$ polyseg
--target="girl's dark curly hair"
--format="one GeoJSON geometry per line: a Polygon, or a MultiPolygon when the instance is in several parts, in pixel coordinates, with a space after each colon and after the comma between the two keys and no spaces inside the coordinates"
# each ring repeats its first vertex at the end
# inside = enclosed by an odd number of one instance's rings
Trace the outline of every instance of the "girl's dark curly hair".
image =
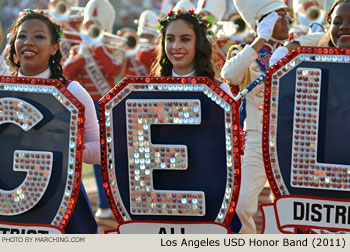
{"type": "MultiPolygon", "coordinates": [[[[331,24],[331,16],[333,13],[335,8],[339,5],[343,3],[350,3],[350,0],[337,0],[335,1],[334,1],[329,10],[326,17],[329,24],[331,24]]],[[[319,46],[322,46],[335,47],[331,39],[331,37],[330,32],[331,34],[330,28],[327,33],[325,35],[320,41],[319,46]]]]}
{"type": "Polygon", "coordinates": [[[196,35],[194,66],[195,66],[195,76],[204,76],[208,77],[214,81],[217,76],[216,71],[212,62],[212,55],[213,53],[212,46],[206,35],[207,35],[207,28],[197,22],[199,21],[191,15],[181,14],[176,15],[176,19],[170,20],[164,24],[163,28],[162,28],[156,51],[156,58],[153,63],[151,69],[151,76],[172,76],[172,70],[173,66],[168,58],[165,51],[165,36],[168,25],[174,20],[182,19],[190,25],[193,29],[196,35]]]}
{"type": "MultiPolygon", "coordinates": [[[[36,19],[40,20],[46,24],[50,32],[52,40],[52,44],[60,43],[61,36],[60,32],[60,28],[58,24],[47,16],[39,12],[30,12],[25,15],[19,16],[13,24],[10,32],[11,36],[8,49],[5,56],[9,59],[10,66],[16,69],[12,74],[16,76],[18,75],[18,70],[21,65],[16,56],[15,47],[15,43],[19,27],[22,23],[28,20],[32,20],[36,19]]],[[[55,55],[50,56],[49,61],[49,65],[51,73],[50,79],[58,79],[65,84],[65,78],[63,75],[63,69],[61,63],[62,55],[59,47],[55,55]]]]}

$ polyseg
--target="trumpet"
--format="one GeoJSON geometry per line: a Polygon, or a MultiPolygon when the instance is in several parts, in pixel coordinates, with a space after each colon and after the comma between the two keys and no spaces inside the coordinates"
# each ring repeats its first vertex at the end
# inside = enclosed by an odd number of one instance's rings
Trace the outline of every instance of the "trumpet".
{"type": "Polygon", "coordinates": [[[104,36],[104,31],[102,26],[97,20],[91,19],[83,23],[82,24],[80,30],[80,35],[83,41],[87,43],[88,44],[96,44],[102,41],[102,40],[104,36]]]}
{"type": "Polygon", "coordinates": [[[64,38],[65,41],[79,44],[83,42],[89,45],[96,45],[101,42],[105,44],[105,46],[115,49],[123,49],[126,43],[127,43],[127,39],[123,37],[109,33],[104,31],[102,26],[100,22],[96,19],[91,19],[82,23],[81,27],[79,32],[73,31],[64,30],[63,34],[77,36],[81,38],[81,41],[76,39],[70,39],[64,38]]]}
{"type": "Polygon", "coordinates": [[[221,26],[221,29],[218,30],[216,34],[216,37],[219,39],[224,38],[228,38],[230,37],[237,32],[238,28],[238,25],[231,21],[217,21],[217,25],[221,26]]]}
{"type": "Polygon", "coordinates": [[[78,12],[80,17],[82,18],[83,16],[84,7],[77,7],[78,3],[77,1],[57,0],[52,0],[49,2],[48,9],[44,11],[55,19],[55,20],[60,21],[66,20],[72,15],[72,11],[78,12]]]}
{"type": "Polygon", "coordinates": [[[127,39],[121,36],[115,35],[111,33],[105,32],[100,22],[96,19],[90,19],[83,23],[80,30],[80,35],[83,41],[87,43],[88,44],[92,45],[96,44],[100,42],[104,42],[111,47],[111,46],[122,47],[127,41],[127,39]]]}
{"type": "Polygon", "coordinates": [[[221,30],[221,34],[217,34],[220,36],[230,37],[230,39],[238,41],[242,41],[250,35],[249,27],[247,26],[245,22],[238,13],[233,13],[224,20],[226,21],[218,21],[217,24],[223,26],[221,30]]]}
{"type": "Polygon", "coordinates": [[[127,57],[131,57],[135,55],[139,50],[142,46],[146,46],[150,44],[149,43],[148,39],[140,38],[134,30],[130,28],[126,27],[117,31],[117,35],[120,36],[121,36],[126,39],[126,43],[124,45],[125,54],[127,57]]]}
{"type": "Polygon", "coordinates": [[[318,23],[322,25],[325,21],[325,15],[327,6],[326,1],[327,0],[294,0],[293,3],[293,9],[294,13],[298,13],[296,15],[298,23],[306,27],[308,27],[313,23],[318,23]]]}

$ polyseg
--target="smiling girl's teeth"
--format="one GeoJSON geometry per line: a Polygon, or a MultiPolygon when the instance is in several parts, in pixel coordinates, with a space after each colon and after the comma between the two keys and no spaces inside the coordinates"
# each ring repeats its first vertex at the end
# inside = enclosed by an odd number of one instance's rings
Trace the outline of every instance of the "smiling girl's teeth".
{"type": "Polygon", "coordinates": [[[343,34],[345,35],[340,35],[341,40],[342,39],[346,39],[350,38],[350,34],[343,34]]]}
{"type": "Polygon", "coordinates": [[[22,53],[24,54],[22,55],[31,56],[35,54],[34,52],[26,51],[22,53]]]}

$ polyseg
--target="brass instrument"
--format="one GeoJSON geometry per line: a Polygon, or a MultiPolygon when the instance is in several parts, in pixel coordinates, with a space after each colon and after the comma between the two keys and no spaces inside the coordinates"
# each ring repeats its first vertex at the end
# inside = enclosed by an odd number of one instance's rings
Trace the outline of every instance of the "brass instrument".
{"type": "Polygon", "coordinates": [[[231,21],[217,21],[216,24],[221,27],[216,33],[216,37],[219,39],[225,38],[229,38],[230,37],[237,32],[238,28],[238,25],[231,21]]]}
{"type": "Polygon", "coordinates": [[[104,31],[102,26],[100,22],[96,19],[91,19],[82,23],[80,28],[80,32],[64,30],[64,34],[69,35],[79,36],[82,40],[77,40],[64,38],[65,41],[79,44],[83,42],[89,45],[95,45],[101,42],[105,44],[105,46],[115,49],[123,49],[126,43],[127,43],[127,39],[121,36],[115,35],[104,31]]]}
{"type": "Polygon", "coordinates": [[[126,27],[117,31],[117,35],[123,37],[125,40],[126,38],[126,43],[124,45],[125,54],[127,57],[131,57],[135,55],[140,49],[143,46],[149,45],[149,41],[146,39],[141,38],[137,35],[136,31],[131,28],[126,27]]]}
{"type": "Polygon", "coordinates": [[[88,44],[96,44],[102,41],[102,40],[104,36],[104,31],[102,25],[97,20],[91,19],[87,21],[83,23],[82,24],[80,30],[80,35],[83,41],[87,43],[88,44]]]}
{"type": "MultiPolygon", "coordinates": [[[[225,21],[220,21],[216,22],[220,25],[223,25],[222,32],[225,36],[230,38],[231,40],[240,41],[244,41],[244,39],[248,37],[251,33],[248,26],[245,22],[241,17],[239,13],[233,13],[226,18],[225,21]]],[[[218,34],[218,36],[222,36],[222,34],[218,34]]]]}
{"type": "Polygon", "coordinates": [[[84,7],[78,7],[78,1],[57,0],[56,0],[51,0],[48,6],[48,10],[45,11],[56,20],[59,21],[67,20],[72,14],[72,11],[79,12],[80,12],[79,16],[83,19],[83,15],[82,13],[84,9],[84,7]]]}
{"type": "Polygon", "coordinates": [[[318,23],[322,25],[326,20],[325,19],[325,14],[327,10],[327,0],[294,0],[293,3],[293,10],[296,16],[297,20],[297,22],[301,25],[305,27],[309,27],[311,23],[318,23]]]}

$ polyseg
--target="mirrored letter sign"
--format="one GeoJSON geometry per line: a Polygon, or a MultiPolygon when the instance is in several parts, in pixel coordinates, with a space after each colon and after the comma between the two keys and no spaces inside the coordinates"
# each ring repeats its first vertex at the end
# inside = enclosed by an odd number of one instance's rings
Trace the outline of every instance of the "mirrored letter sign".
{"type": "Polygon", "coordinates": [[[0,233],[53,233],[62,232],[70,219],[79,191],[81,171],[81,164],[84,112],[84,107],[62,84],[55,80],[8,77],[2,76],[0,80],[0,146],[2,146],[0,157],[1,168],[0,173],[0,233]]]}
{"type": "Polygon", "coordinates": [[[119,225],[117,231],[123,233],[205,233],[228,232],[227,228],[233,217],[239,191],[240,175],[240,140],[236,102],[225,93],[214,83],[207,78],[155,78],[126,78],[101,99],[99,104],[101,139],[103,180],[108,198],[119,225]],[[204,223],[208,224],[205,229],[195,225],[204,223]]]}
{"type": "Polygon", "coordinates": [[[129,175],[129,179],[131,210],[132,214],[157,215],[192,215],[205,216],[205,200],[203,192],[177,191],[166,191],[154,190],[153,181],[153,170],[157,169],[164,170],[172,170],[187,169],[188,163],[187,147],[184,145],[154,145],[151,141],[151,125],[183,125],[200,124],[201,115],[200,110],[200,100],[187,100],[183,101],[173,100],[136,100],[130,99],[126,101],[126,114],[128,119],[127,124],[128,151],[129,175]],[[157,193],[166,195],[165,207],[160,210],[150,204],[138,204],[137,202],[142,200],[146,202],[152,202],[157,197],[157,193]],[[183,117],[175,117],[175,113],[183,113],[183,117]],[[138,142],[143,142],[143,146],[133,146],[138,142]],[[146,195],[142,196],[142,191],[147,191],[146,195]],[[188,199],[193,204],[186,204],[188,199]],[[138,120],[131,120],[136,117],[138,120]],[[182,194],[186,194],[185,199],[182,194]]]}
{"type": "Polygon", "coordinates": [[[266,76],[266,84],[263,135],[263,152],[266,172],[271,186],[277,199],[284,198],[282,202],[290,201],[293,211],[281,211],[282,216],[278,215],[279,221],[279,229],[284,229],[282,225],[301,228],[305,232],[313,232],[324,228],[328,230],[349,231],[349,227],[344,227],[343,223],[350,223],[348,211],[350,183],[350,156],[347,149],[350,138],[349,130],[350,124],[350,103],[347,92],[349,88],[347,74],[350,61],[350,50],[331,48],[311,48],[302,47],[294,51],[272,67],[268,69],[266,76]],[[301,198],[318,199],[313,203],[306,204],[301,198]],[[294,215],[292,224],[288,217],[288,223],[282,220],[289,214],[294,215]],[[323,202],[338,202],[324,208],[323,202]],[[343,217],[328,218],[334,214],[343,217]],[[339,206],[339,204],[343,204],[343,208],[339,206]],[[344,213],[342,208],[347,209],[344,213]]]}

